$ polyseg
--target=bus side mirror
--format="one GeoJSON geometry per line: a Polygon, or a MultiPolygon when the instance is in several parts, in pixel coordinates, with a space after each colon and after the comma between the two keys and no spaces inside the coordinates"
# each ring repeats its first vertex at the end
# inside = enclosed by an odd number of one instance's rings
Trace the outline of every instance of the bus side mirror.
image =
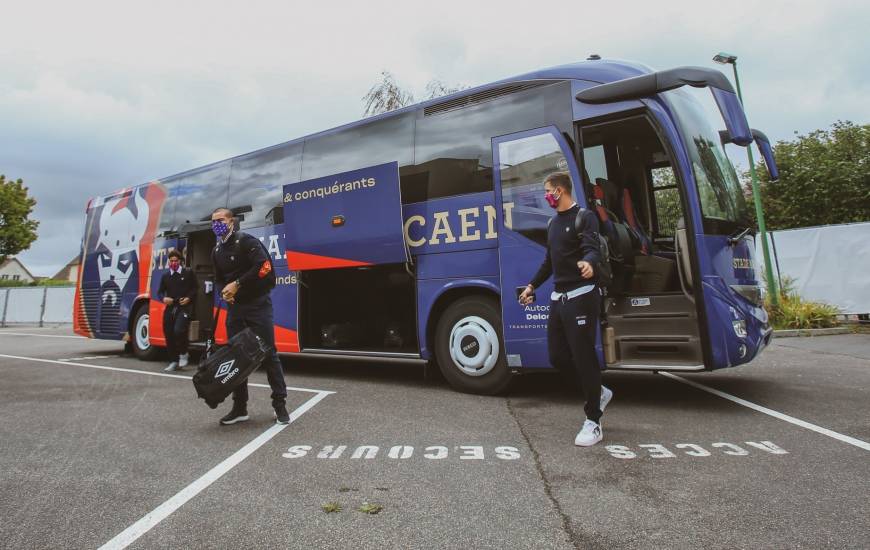
{"type": "Polygon", "coordinates": [[[769,140],[765,134],[758,130],[752,129],[752,134],[755,142],[758,147],[760,153],[765,160],[770,180],[775,181],[779,179],[779,172],[773,154],[772,148],[769,140]]]}
{"type": "MultiPolygon", "coordinates": [[[[765,134],[759,130],[755,129],[751,129],[753,140],[756,144],[762,157],[764,158],[769,175],[770,181],[775,181],[779,179],[779,172],[773,154],[772,147],[769,140],[765,134]]],[[[719,132],[721,144],[726,145],[734,142],[731,138],[730,134],[728,130],[722,130],[719,132]]]]}

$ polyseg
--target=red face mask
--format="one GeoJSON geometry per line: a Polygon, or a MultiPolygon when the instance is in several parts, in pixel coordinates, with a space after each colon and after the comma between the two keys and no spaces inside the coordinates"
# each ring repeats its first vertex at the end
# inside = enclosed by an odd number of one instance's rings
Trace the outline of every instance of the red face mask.
{"type": "Polygon", "coordinates": [[[561,196],[561,194],[559,198],[555,197],[552,193],[548,192],[545,192],[545,198],[548,204],[553,208],[557,208],[558,204],[558,201],[561,196]]]}
{"type": "Polygon", "coordinates": [[[171,259],[169,262],[169,268],[174,271],[178,270],[180,266],[180,261],[176,259],[171,259]]]}

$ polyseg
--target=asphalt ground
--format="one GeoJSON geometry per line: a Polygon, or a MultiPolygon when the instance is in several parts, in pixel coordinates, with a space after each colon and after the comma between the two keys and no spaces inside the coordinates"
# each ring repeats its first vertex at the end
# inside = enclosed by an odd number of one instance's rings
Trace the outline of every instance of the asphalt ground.
{"type": "MultiPolygon", "coordinates": [[[[672,377],[647,373],[605,373],[605,383],[616,393],[603,419],[605,441],[592,448],[574,448],[572,440],[583,419],[581,398],[560,375],[523,377],[506,397],[482,397],[455,393],[442,380],[424,380],[420,366],[292,358],[284,360],[293,423],[283,428],[273,425],[267,388],[251,387],[250,422],[222,428],[217,421],[230,404],[213,411],[196,398],[187,372],[161,377],[162,362],[146,363],[122,355],[119,343],[72,338],[68,329],[0,328],[0,548],[147,548],[608,548],[685,547],[868,548],[870,513],[870,334],[779,339],[753,364],[724,371],[672,377]],[[358,511],[364,503],[382,506],[376,515],[358,511]],[[340,512],[325,513],[322,504],[339,503],[340,512]],[[751,408],[746,402],[767,408],[767,413],[751,408]]],[[[266,384],[260,371],[250,381],[266,384]]]]}

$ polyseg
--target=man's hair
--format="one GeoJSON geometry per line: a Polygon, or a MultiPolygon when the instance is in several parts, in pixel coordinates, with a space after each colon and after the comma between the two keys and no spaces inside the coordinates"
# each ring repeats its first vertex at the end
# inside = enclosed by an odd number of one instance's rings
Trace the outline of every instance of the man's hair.
{"type": "Polygon", "coordinates": [[[233,212],[228,208],[224,207],[219,207],[214,210],[212,214],[220,213],[230,217],[231,218],[235,217],[234,216],[233,212]]]}
{"type": "Polygon", "coordinates": [[[178,258],[180,260],[184,259],[182,254],[179,250],[172,248],[168,253],[168,258],[170,259],[174,257],[174,258],[178,258]]]}
{"type": "Polygon", "coordinates": [[[572,190],[572,182],[569,173],[564,171],[560,172],[555,172],[548,175],[544,180],[544,184],[549,183],[554,187],[560,187],[570,194],[572,190]]]}

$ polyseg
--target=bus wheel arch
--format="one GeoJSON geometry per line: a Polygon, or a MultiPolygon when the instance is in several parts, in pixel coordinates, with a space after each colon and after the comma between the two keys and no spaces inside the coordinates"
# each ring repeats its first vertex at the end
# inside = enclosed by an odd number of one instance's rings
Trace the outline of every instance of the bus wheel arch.
{"type": "Polygon", "coordinates": [[[130,321],[128,329],[130,336],[130,342],[134,354],[138,359],[146,361],[152,361],[157,359],[161,349],[152,344],[149,339],[150,329],[150,324],[149,303],[147,299],[140,299],[135,302],[131,310],[133,313],[130,317],[130,321]]]}
{"type": "Polygon", "coordinates": [[[462,392],[486,395],[498,394],[506,390],[512,378],[512,374],[506,363],[504,343],[501,328],[501,311],[498,296],[486,288],[465,287],[447,292],[435,302],[427,331],[427,340],[441,372],[453,388],[462,392]]]}

